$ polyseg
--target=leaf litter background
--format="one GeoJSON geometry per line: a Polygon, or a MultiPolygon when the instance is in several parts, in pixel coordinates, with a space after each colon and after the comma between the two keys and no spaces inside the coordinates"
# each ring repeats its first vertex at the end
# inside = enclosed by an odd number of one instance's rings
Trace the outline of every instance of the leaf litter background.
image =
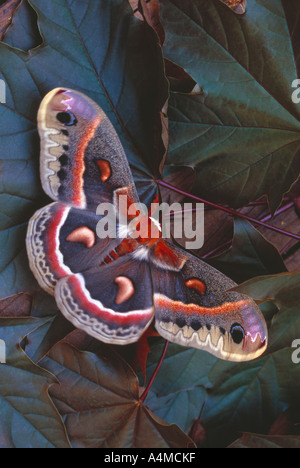
{"type": "Polygon", "coordinates": [[[125,148],[142,200],[149,201],[159,186],[164,200],[183,199],[175,187],[216,204],[227,205],[245,215],[299,235],[299,127],[300,108],[291,101],[291,83],[298,77],[300,5],[294,0],[252,0],[244,16],[236,15],[218,0],[160,0],[160,12],[157,2],[119,0],[86,2],[63,0],[52,2],[10,0],[0,10],[0,76],[7,84],[7,103],[0,106],[1,165],[0,170],[0,272],[0,338],[8,343],[7,364],[0,366],[0,395],[1,403],[0,447],[183,447],[195,445],[201,447],[299,447],[300,408],[297,399],[300,389],[300,366],[292,363],[292,341],[300,337],[299,240],[251,223],[210,207],[206,213],[206,244],[197,254],[239,282],[241,290],[248,293],[260,303],[270,328],[270,347],[262,358],[246,364],[226,363],[197,350],[170,345],[157,376],[145,400],[141,396],[161,357],[164,343],[160,337],[149,337],[150,354],[145,341],[122,350],[99,343],[76,330],[61,317],[52,298],[40,291],[29,270],[24,241],[28,220],[35,210],[49,202],[40,187],[38,171],[39,143],[36,128],[36,113],[43,95],[55,86],[69,86],[87,93],[103,107],[115,126],[125,148]]]}

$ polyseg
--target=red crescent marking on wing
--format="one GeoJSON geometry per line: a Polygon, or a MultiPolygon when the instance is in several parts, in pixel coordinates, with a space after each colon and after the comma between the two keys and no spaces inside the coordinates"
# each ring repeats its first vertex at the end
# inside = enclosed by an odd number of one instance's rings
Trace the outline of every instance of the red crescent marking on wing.
{"type": "Polygon", "coordinates": [[[202,295],[204,295],[206,291],[206,287],[205,283],[198,279],[194,278],[191,279],[185,282],[185,285],[189,288],[195,289],[198,292],[202,295]]]}
{"type": "Polygon", "coordinates": [[[46,240],[47,252],[47,259],[55,273],[60,277],[63,277],[71,273],[63,267],[59,259],[57,254],[58,250],[58,233],[62,224],[63,219],[65,214],[65,212],[69,210],[66,206],[59,206],[56,212],[53,216],[51,220],[50,225],[47,231],[46,237],[47,241],[46,240]]]}
{"type": "Polygon", "coordinates": [[[99,116],[93,120],[82,137],[80,143],[79,143],[77,152],[74,157],[75,163],[74,168],[72,172],[73,178],[73,193],[72,200],[75,205],[81,207],[83,199],[83,186],[84,182],[83,177],[85,169],[84,161],[85,151],[89,143],[94,136],[97,128],[101,120],[100,116],[99,116]]]}
{"type": "Polygon", "coordinates": [[[67,238],[66,240],[70,242],[77,242],[84,243],[88,249],[94,246],[96,241],[95,234],[92,230],[87,227],[84,226],[74,230],[67,238]]]}
{"type": "Polygon", "coordinates": [[[74,297],[79,301],[82,308],[87,311],[91,314],[95,316],[108,321],[116,325],[116,323],[122,326],[129,326],[139,324],[140,322],[145,323],[150,321],[153,315],[153,310],[143,310],[136,312],[123,313],[119,313],[114,311],[104,310],[95,303],[99,301],[91,301],[86,295],[83,288],[81,282],[77,276],[73,275],[68,280],[69,283],[74,293],[74,297]]]}
{"type": "Polygon", "coordinates": [[[132,280],[127,277],[123,276],[120,276],[115,279],[115,282],[118,286],[118,292],[115,301],[117,305],[121,304],[125,302],[132,297],[135,291],[135,289],[132,280]]]}
{"type": "Polygon", "coordinates": [[[111,176],[111,170],[109,162],[105,160],[100,160],[96,161],[97,164],[101,173],[101,175],[100,177],[102,182],[105,183],[111,176]]]}
{"type": "Polygon", "coordinates": [[[162,309],[166,309],[171,311],[174,313],[178,312],[183,313],[188,315],[192,314],[199,315],[225,315],[243,308],[248,305],[248,301],[244,300],[236,302],[225,303],[220,306],[209,308],[199,306],[195,304],[185,304],[179,301],[173,301],[167,298],[160,296],[155,297],[155,302],[158,307],[162,309]]]}

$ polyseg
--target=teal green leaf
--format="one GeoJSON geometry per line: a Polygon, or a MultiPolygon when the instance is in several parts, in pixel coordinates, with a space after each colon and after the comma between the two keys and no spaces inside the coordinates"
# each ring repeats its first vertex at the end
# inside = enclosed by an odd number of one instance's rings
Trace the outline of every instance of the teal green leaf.
{"type": "MultiPolygon", "coordinates": [[[[238,364],[219,360],[202,351],[188,350],[178,346],[172,345],[166,358],[146,400],[145,404],[156,414],[170,424],[175,423],[185,431],[189,431],[193,423],[199,418],[205,430],[207,437],[207,442],[210,447],[225,447],[238,438],[241,432],[254,432],[267,434],[273,422],[288,407],[297,408],[299,391],[300,373],[299,365],[294,364],[292,360],[293,349],[290,342],[287,347],[271,353],[258,360],[247,363],[238,364]]],[[[156,344],[153,349],[153,361],[159,356],[159,349],[156,344]]],[[[147,372],[150,376],[155,365],[151,358],[147,372]]]]}
{"type": "MultiPolygon", "coordinates": [[[[170,149],[166,166],[190,166],[196,171],[196,183],[192,192],[203,198],[237,207],[244,205],[267,194],[273,213],[280,203],[283,195],[298,177],[300,169],[299,134],[300,107],[292,102],[292,83],[298,76],[294,53],[291,32],[291,14],[286,17],[282,0],[255,0],[248,2],[247,13],[241,16],[235,15],[217,0],[196,0],[192,2],[181,0],[162,0],[162,20],[166,33],[164,52],[167,58],[184,68],[205,92],[199,95],[172,93],[169,106],[170,130],[170,149]]],[[[293,8],[287,7],[295,19],[299,16],[300,4],[293,1],[293,8]]]]}
{"type": "MultiPolygon", "coordinates": [[[[178,424],[180,428],[186,432],[190,430],[193,423],[199,416],[207,398],[207,393],[212,386],[209,376],[209,372],[218,359],[207,353],[193,349],[175,345],[170,343],[168,349],[166,357],[146,399],[145,404],[156,414],[170,424],[174,423],[178,424]]],[[[151,347],[151,352],[148,357],[147,366],[147,377],[152,375],[159,361],[163,348],[163,344],[162,340],[156,340],[151,347]]]]}
{"type": "Polygon", "coordinates": [[[297,401],[299,392],[300,368],[292,362],[292,348],[284,348],[265,357],[247,364],[233,365],[229,363],[222,368],[218,365],[210,372],[210,377],[214,382],[213,388],[210,392],[202,414],[202,423],[206,429],[209,442],[212,446],[226,446],[239,436],[240,432],[256,432],[267,434],[273,422],[288,407],[297,407],[297,401]]]}
{"type": "Polygon", "coordinates": [[[192,443],[188,436],[183,433],[177,426],[167,424],[149,411],[139,400],[139,387],[137,378],[129,365],[107,345],[100,345],[97,355],[90,352],[83,352],[66,343],[59,343],[53,347],[48,356],[43,359],[41,364],[52,373],[58,376],[60,383],[51,387],[50,392],[54,402],[62,415],[73,447],[80,448],[183,448],[192,443]]]}
{"type": "Polygon", "coordinates": [[[247,221],[236,217],[234,225],[234,236],[231,248],[223,254],[208,260],[208,263],[218,269],[238,283],[241,283],[257,276],[286,272],[287,270],[280,254],[275,246],[271,243],[257,230],[247,221]]]}
{"type": "Polygon", "coordinates": [[[298,21],[298,14],[299,5],[297,0],[292,0],[288,1],[284,1],[283,6],[288,25],[291,38],[292,47],[293,47],[296,64],[298,71],[300,66],[300,41],[297,27],[298,25],[297,21],[298,21]]]}
{"type": "Polygon", "coordinates": [[[37,284],[29,268],[27,254],[25,246],[25,239],[27,228],[27,223],[20,224],[0,231],[0,243],[1,247],[0,256],[0,298],[8,297],[16,293],[25,291],[32,292],[38,289],[37,284]]]}
{"type": "Polygon", "coordinates": [[[5,345],[6,357],[6,362],[0,364],[0,404],[1,408],[0,429],[0,447],[5,448],[68,448],[69,444],[64,425],[48,394],[49,387],[56,381],[55,377],[32,362],[20,347],[20,343],[24,337],[40,326],[42,319],[0,319],[0,338],[5,345]]]}
{"type": "Polygon", "coordinates": [[[27,0],[22,0],[13,15],[12,23],[6,32],[4,37],[5,43],[13,47],[24,51],[28,51],[40,45],[42,41],[41,37],[39,33],[36,14],[29,4],[27,0]]]}
{"type": "Polygon", "coordinates": [[[47,354],[54,344],[66,337],[71,332],[74,330],[73,325],[66,319],[64,317],[57,307],[54,297],[42,291],[35,294],[34,296],[31,313],[32,317],[43,319],[40,326],[33,330],[27,338],[25,350],[30,359],[37,363],[47,354]]]}

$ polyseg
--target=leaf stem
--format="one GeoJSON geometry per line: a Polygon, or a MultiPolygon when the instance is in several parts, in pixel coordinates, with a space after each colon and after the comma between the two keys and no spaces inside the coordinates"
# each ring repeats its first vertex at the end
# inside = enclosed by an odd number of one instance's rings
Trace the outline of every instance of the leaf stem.
{"type": "MultiPolygon", "coordinates": [[[[295,244],[293,239],[292,239],[281,249],[280,254],[283,256],[287,254],[288,254],[290,249],[298,249],[300,245],[299,242],[295,244]]],[[[300,231],[299,234],[300,236],[300,231]]]]}
{"type": "Polygon", "coordinates": [[[227,247],[229,247],[232,243],[233,239],[230,239],[230,240],[221,245],[216,247],[216,248],[209,252],[201,256],[202,259],[204,259],[208,258],[217,253],[220,251],[221,251],[227,247]]]}
{"type": "MultiPolygon", "coordinates": [[[[289,201],[291,202],[287,203],[280,208],[274,213],[274,217],[277,216],[278,216],[294,206],[294,202],[293,201],[289,201]]],[[[260,221],[265,222],[271,219],[272,218],[272,214],[269,214],[260,219],[260,221]]]]}
{"type": "Polygon", "coordinates": [[[156,183],[161,186],[180,194],[184,196],[192,199],[201,203],[203,203],[228,213],[229,214],[245,219],[254,224],[260,225],[264,227],[284,235],[291,237],[295,239],[300,240],[300,235],[292,233],[266,223],[265,221],[261,221],[259,220],[227,207],[213,203],[191,194],[184,191],[164,181],[159,179],[160,180],[156,180],[156,183]]]}
{"type": "Polygon", "coordinates": [[[163,361],[166,354],[169,342],[169,341],[166,340],[162,354],[158,363],[152,375],[146,388],[142,394],[140,398],[140,402],[144,402],[151,388],[158,373],[163,361]]]}

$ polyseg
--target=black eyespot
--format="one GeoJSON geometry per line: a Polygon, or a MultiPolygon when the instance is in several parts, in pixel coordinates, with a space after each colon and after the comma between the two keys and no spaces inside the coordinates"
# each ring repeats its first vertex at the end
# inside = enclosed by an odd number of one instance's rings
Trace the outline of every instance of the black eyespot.
{"type": "Polygon", "coordinates": [[[64,112],[59,112],[56,117],[58,121],[64,125],[68,126],[72,126],[77,124],[77,120],[74,114],[68,111],[64,112]]]}
{"type": "Polygon", "coordinates": [[[234,342],[234,343],[239,344],[243,341],[245,334],[244,329],[237,323],[236,323],[232,325],[230,332],[230,334],[234,342]]]}
{"type": "Polygon", "coordinates": [[[62,155],[59,159],[59,161],[61,165],[62,166],[66,166],[68,163],[69,158],[68,157],[66,154],[62,154],[62,155]]]}
{"type": "Polygon", "coordinates": [[[202,327],[202,325],[200,321],[195,319],[193,320],[192,320],[190,324],[191,328],[195,331],[199,331],[202,327]]]}
{"type": "Polygon", "coordinates": [[[61,181],[63,181],[67,178],[67,174],[66,174],[65,170],[61,169],[57,172],[57,175],[61,181]]]}
{"type": "Polygon", "coordinates": [[[186,321],[185,319],[181,317],[177,317],[175,321],[176,325],[180,328],[182,328],[186,325],[186,321]]]}

